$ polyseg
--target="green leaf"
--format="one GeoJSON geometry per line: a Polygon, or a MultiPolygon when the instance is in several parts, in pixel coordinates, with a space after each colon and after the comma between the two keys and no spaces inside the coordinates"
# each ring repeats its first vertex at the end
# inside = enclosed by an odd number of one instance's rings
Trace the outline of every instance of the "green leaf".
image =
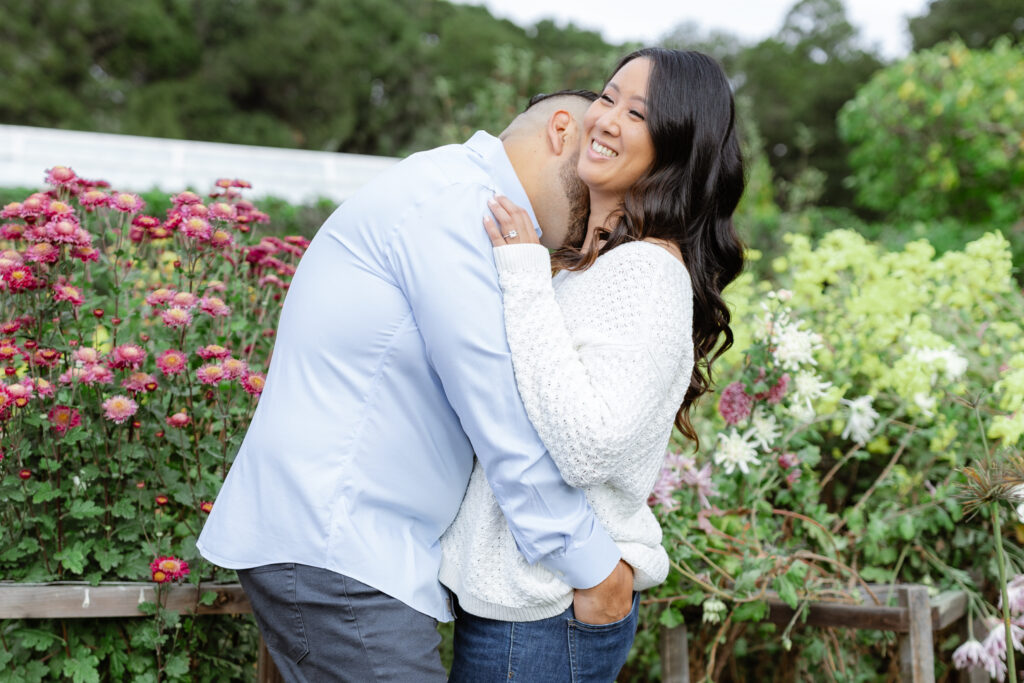
{"type": "Polygon", "coordinates": [[[912,540],[915,535],[915,528],[914,517],[908,514],[904,514],[900,516],[898,524],[898,532],[901,538],[905,540],[912,540]]]}
{"type": "Polygon", "coordinates": [[[135,502],[125,497],[117,500],[110,508],[112,514],[116,517],[128,519],[136,517],[136,506],[135,502]]]}
{"type": "Polygon", "coordinates": [[[64,660],[63,671],[64,675],[71,678],[74,683],[99,683],[99,673],[98,671],[99,661],[97,657],[80,653],[76,653],[76,657],[64,660]]]}
{"type": "Polygon", "coordinates": [[[760,600],[750,602],[742,603],[737,606],[733,612],[733,619],[736,621],[759,621],[763,619],[767,616],[769,609],[767,602],[760,600]]]}
{"type": "Polygon", "coordinates": [[[58,489],[53,489],[49,481],[41,481],[32,496],[32,503],[39,503],[46,502],[60,496],[62,492],[58,489]]]}
{"type": "Polygon", "coordinates": [[[777,592],[780,599],[792,609],[796,609],[798,603],[797,586],[788,574],[785,574],[777,577],[773,582],[773,587],[777,592]]]}
{"type": "Polygon", "coordinates": [[[218,595],[216,591],[204,591],[200,597],[198,601],[200,605],[210,606],[214,604],[218,595]]]}
{"type": "Polygon", "coordinates": [[[72,502],[67,514],[71,519],[83,519],[100,516],[104,513],[103,509],[91,500],[77,499],[72,502]]]}
{"type": "Polygon", "coordinates": [[[57,643],[64,643],[63,639],[55,633],[38,629],[26,628],[20,628],[11,635],[12,639],[20,640],[22,646],[26,648],[42,651],[48,650],[51,646],[57,643]]]}
{"type": "Polygon", "coordinates": [[[186,675],[189,670],[189,659],[187,655],[183,653],[173,653],[166,658],[164,672],[171,677],[181,677],[186,675]]]}
{"type": "Polygon", "coordinates": [[[673,628],[683,623],[684,619],[682,613],[677,609],[670,607],[666,607],[661,613],[659,617],[659,623],[668,628],[673,628]]]}
{"type": "Polygon", "coordinates": [[[77,575],[83,573],[86,560],[83,544],[79,543],[69,547],[65,547],[62,551],[54,554],[55,559],[59,560],[61,564],[64,568],[77,575]]]}
{"type": "Polygon", "coordinates": [[[105,571],[109,571],[119,564],[123,557],[121,553],[109,548],[98,548],[94,550],[93,555],[100,566],[105,571]]]}

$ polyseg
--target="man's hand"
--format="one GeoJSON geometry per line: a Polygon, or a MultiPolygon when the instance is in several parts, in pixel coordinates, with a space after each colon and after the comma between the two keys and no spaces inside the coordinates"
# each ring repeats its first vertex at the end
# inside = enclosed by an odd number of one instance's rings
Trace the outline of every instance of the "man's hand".
{"type": "Polygon", "coordinates": [[[633,569],[621,559],[612,572],[602,583],[588,589],[575,589],[573,603],[575,619],[582,622],[595,625],[611,623],[622,619],[629,614],[632,606],[633,569]]]}

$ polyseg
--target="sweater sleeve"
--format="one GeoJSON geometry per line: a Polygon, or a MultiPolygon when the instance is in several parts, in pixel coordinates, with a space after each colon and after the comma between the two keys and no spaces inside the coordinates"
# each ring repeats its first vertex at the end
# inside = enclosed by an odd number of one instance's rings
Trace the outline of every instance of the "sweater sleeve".
{"type": "Polygon", "coordinates": [[[679,317],[670,310],[657,312],[653,302],[675,299],[662,291],[657,265],[644,258],[617,258],[603,264],[600,273],[594,273],[587,294],[601,297],[601,305],[594,309],[604,320],[587,320],[592,333],[577,331],[576,340],[569,333],[552,285],[548,252],[540,245],[523,244],[497,247],[494,251],[503,293],[506,327],[517,385],[528,415],[567,483],[580,487],[606,482],[620,466],[623,455],[635,449],[636,440],[645,433],[680,359],[650,340],[669,336],[680,329],[679,317]]]}

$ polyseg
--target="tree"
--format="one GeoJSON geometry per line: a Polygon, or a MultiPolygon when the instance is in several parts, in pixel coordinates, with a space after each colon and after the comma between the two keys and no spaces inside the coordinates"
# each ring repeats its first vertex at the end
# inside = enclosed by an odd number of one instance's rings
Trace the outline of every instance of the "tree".
{"type": "Polygon", "coordinates": [[[1008,36],[1012,42],[1018,45],[1024,44],[1024,4],[1017,0],[932,0],[923,15],[910,19],[908,23],[915,51],[929,48],[958,36],[969,49],[991,47],[999,36],[1008,36]]]}
{"type": "Polygon", "coordinates": [[[929,221],[951,218],[968,223],[992,223],[1006,228],[1024,214],[1024,52],[1003,38],[989,51],[971,50],[959,40],[916,53],[876,74],[841,111],[839,122],[841,134],[851,146],[852,181],[859,203],[899,218],[929,221]]]}

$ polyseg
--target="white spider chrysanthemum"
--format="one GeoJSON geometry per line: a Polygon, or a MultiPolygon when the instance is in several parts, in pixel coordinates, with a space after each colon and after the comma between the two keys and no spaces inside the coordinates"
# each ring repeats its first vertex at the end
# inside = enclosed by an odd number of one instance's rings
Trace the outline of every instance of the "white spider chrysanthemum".
{"type": "Polygon", "coordinates": [[[777,362],[785,369],[795,371],[803,365],[816,365],[813,352],[821,347],[821,336],[811,331],[800,329],[801,322],[789,323],[779,319],[775,327],[772,340],[775,346],[773,354],[777,362]]]}
{"type": "Polygon", "coordinates": [[[759,464],[755,444],[749,440],[753,430],[749,430],[741,435],[734,428],[727,433],[718,433],[719,443],[714,456],[715,464],[722,466],[726,474],[732,474],[737,468],[745,474],[749,473],[749,466],[759,464]]]}
{"type": "Polygon", "coordinates": [[[781,431],[776,420],[775,416],[767,412],[763,406],[758,406],[751,417],[751,423],[753,440],[762,450],[766,452],[770,450],[774,441],[781,436],[781,431]]]}
{"type": "MultiPolygon", "coordinates": [[[[916,348],[912,352],[921,363],[929,365],[940,365],[940,369],[948,380],[957,380],[966,372],[968,365],[967,359],[956,351],[955,347],[951,346],[945,349],[923,348],[916,348]]],[[[935,381],[934,375],[932,381],[933,385],[935,381]]]]}
{"type": "Polygon", "coordinates": [[[850,409],[847,423],[841,435],[842,438],[850,438],[858,444],[865,444],[868,439],[879,415],[872,407],[873,396],[867,395],[851,400],[844,399],[840,401],[850,409]]]}

